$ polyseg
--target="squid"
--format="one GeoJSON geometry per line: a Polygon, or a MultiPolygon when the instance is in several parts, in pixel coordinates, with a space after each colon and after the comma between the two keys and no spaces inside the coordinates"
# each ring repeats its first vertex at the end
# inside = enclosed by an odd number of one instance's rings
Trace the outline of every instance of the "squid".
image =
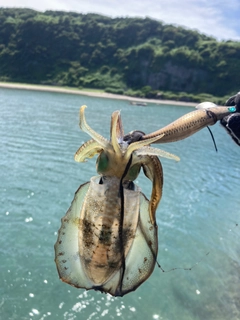
{"type": "Polygon", "coordinates": [[[197,110],[190,112],[163,128],[149,134],[139,131],[133,131],[125,135],[119,111],[114,111],[111,117],[110,134],[110,141],[103,137],[92,129],[88,124],[85,118],[85,106],[80,107],[80,128],[92,138],[86,142],[77,150],[74,159],[78,162],[83,162],[97,154],[96,168],[98,175],[91,178],[89,182],[82,184],[76,192],[70,207],[62,219],[55,247],[55,260],[59,276],[62,281],[77,288],[92,289],[107,293],[113,296],[122,296],[137,289],[152,273],[157,262],[158,246],[158,233],[156,219],[156,211],[162,196],[163,180],[163,172],[159,156],[177,161],[181,160],[177,156],[152,146],[154,144],[167,143],[184,139],[205,127],[213,125],[218,121],[225,119],[224,125],[229,117],[236,115],[236,106],[230,106],[219,107],[210,103],[203,103],[197,106],[197,110]],[[142,169],[147,178],[151,181],[152,187],[150,199],[145,196],[134,182],[142,169]]]}

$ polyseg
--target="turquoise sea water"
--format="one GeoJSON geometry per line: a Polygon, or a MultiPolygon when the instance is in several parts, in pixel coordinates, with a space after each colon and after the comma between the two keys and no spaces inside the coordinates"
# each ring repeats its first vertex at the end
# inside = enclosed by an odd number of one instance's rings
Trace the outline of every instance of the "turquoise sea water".
{"type": "MultiPolygon", "coordinates": [[[[91,126],[105,137],[109,137],[110,117],[114,110],[120,109],[126,133],[136,128],[149,133],[169,123],[192,109],[186,107],[149,105],[145,107],[134,107],[123,101],[93,98],[66,94],[0,89],[0,196],[1,200],[0,249],[0,319],[20,320],[25,319],[141,319],[187,320],[192,319],[240,319],[240,202],[239,189],[240,183],[239,148],[231,140],[224,130],[217,125],[212,128],[220,152],[215,151],[207,128],[184,141],[158,146],[181,157],[180,163],[165,159],[162,160],[164,172],[164,186],[163,197],[157,212],[159,236],[159,248],[158,261],[166,273],[156,267],[151,277],[135,291],[121,298],[116,298],[97,292],[77,289],[59,281],[54,261],[54,244],[56,240],[61,218],[67,210],[79,185],[89,180],[95,174],[95,158],[83,164],[74,163],[73,156],[80,145],[90,138],[78,128],[78,117],[79,107],[83,104],[87,104],[86,117],[91,126]]],[[[144,193],[150,194],[150,185],[142,175],[137,181],[144,193]]]]}

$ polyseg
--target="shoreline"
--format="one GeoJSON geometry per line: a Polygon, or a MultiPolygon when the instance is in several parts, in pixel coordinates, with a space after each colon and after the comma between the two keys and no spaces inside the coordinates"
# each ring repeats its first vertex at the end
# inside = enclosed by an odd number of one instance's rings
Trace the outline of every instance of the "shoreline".
{"type": "Polygon", "coordinates": [[[152,99],[132,97],[123,95],[114,94],[103,92],[98,92],[83,90],[75,88],[68,88],[42,85],[26,84],[16,83],[0,82],[0,88],[11,89],[29,90],[36,91],[50,92],[71,94],[88,96],[91,97],[111,99],[122,100],[126,101],[146,104],[151,103],[162,105],[183,106],[191,107],[195,107],[198,103],[169,100],[152,99]]]}

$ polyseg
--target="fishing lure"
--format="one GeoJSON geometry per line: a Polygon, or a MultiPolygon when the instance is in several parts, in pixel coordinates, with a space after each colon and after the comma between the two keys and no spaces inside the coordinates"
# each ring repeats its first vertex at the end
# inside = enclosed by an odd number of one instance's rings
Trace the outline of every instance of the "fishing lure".
{"type": "Polygon", "coordinates": [[[75,160],[80,163],[98,154],[96,167],[99,176],[93,177],[86,183],[80,186],[76,192],[70,208],[62,219],[62,223],[55,246],[55,260],[60,279],[74,287],[97,290],[116,296],[122,296],[134,290],[144,282],[152,273],[156,263],[158,248],[158,239],[156,217],[156,210],[162,196],[163,174],[161,163],[158,157],[163,157],[179,161],[178,157],[162,150],[154,148],[149,144],[160,143],[166,143],[183,139],[205,127],[214,124],[235,111],[226,107],[211,106],[206,108],[200,108],[183,116],[169,125],[155,132],[146,135],[141,131],[133,131],[125,136],[119,111],[113,112],[111,119],[110,137],[109,141],[96,132],[87,124],[84,113],[86,106],[80,108],[80,128],[93,138],[85,143],[76,151],[75,160]],[[142,167],[145,176],[152,182],[152,189],[150,201],[146,197],[134,183],[142,167]]]}

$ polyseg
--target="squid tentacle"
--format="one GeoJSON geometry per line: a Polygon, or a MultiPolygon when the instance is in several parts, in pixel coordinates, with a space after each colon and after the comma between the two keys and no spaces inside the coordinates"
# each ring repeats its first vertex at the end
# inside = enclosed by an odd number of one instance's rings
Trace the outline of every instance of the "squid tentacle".
{"type": "Polygon", "coordinates": [[[152,189],[151,198],[149,204],[149,212],[151,223],[156,226],[156,210],[160,201],[162,196],[163,178],[163,172],[161,163],[157,156],[145,156],[142,165],[144,173],[151,181],[152,183],[152,189]]]}

